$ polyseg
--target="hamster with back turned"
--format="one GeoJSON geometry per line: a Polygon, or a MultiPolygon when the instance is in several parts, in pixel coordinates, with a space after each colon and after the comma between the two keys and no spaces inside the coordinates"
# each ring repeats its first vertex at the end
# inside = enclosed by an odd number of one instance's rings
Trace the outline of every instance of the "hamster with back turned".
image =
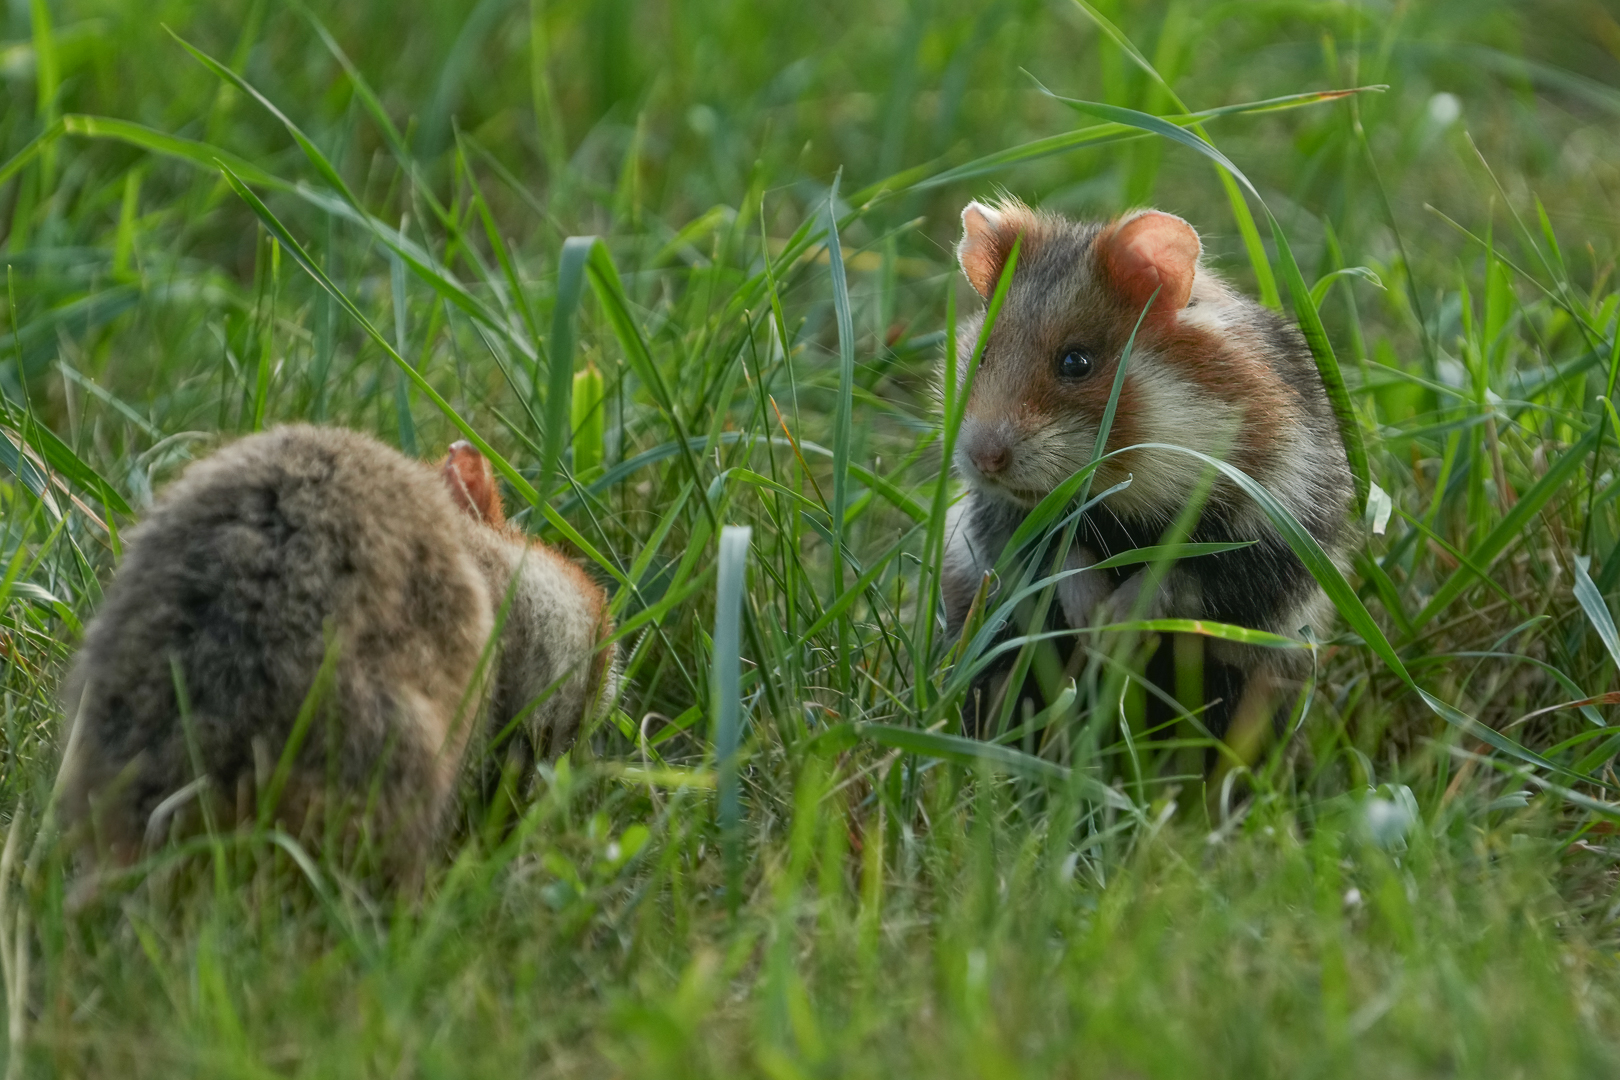
{"type": "Polygon", "coordinates": [[[124,557],[66,682],[63,697],[70,728],[58,783],[64,823],[82,851],[127,865],[182,823],[193,829],[208,813],[223,826],[258,818],[260,802],[277,795],[272,819],[313,841],[324,835],[319,821],[339,821],[343,848],[369,842],[386,877],[418,879],[452,804],[468,748],[531,708],[524,730],[552,754],[566,748],[587,710],[612,687],[613,670],[603,592],[566,558],[506,526],[490,465],[474,448],[457,443],[438,470],[356,432],[295,424],[241,439],[187,468],[127,540],[124,557]],[[305,703],[313,707],[294,752],[282,759],[305,703]],[[508,612],[496,648],[490,645],[503,604],[508,612]]]}
{"type": "MultiPolygon", "coordinates": [[[[990,298],[1017,237],[1023,237],[1017,266],[973,380],[953,460],[970,489],[948,517],[943,590],[948,625],[959,631],[982,580],[1027,512],[1090,459],[1125,344],[1141,317],[1105,450],[1129,449],[1098,467],[1093,493],[1130,481],[1083,515],[1065,569],[1080,569],[1116,553],[1157,544],[1209,476],[1208,466],[1188,454],[1139,444],[1171,444],[1226,461],[1260,483],[1341,563],[1353,538],[1348,513],[1353,485],[1337,422],[1308,346],[1296,327],[1201,266],[1202,243],[1189,223],[1167,213],[1144,209],[1105,223],[1076,222],[1008,200],[991,206],[974,201],[965,208],[958,257],[964,274],[981,297],[990,298]]],[[[1141,565],[1078,573],[1059,582],[1052,624],[1077,629],[1130,617],[1204,619],[1294,636],[1305,625],[1321,632],[1333,612],[1323,592],[1260,508],[1229,479],[1216,475],[1187,542],[1256,542],[1248,547],[1178,560],[1146,598],[1147,569],[1141,565]]],[[[1206,638],[1202,723],[1221,738],[1238,715],[1270,715],[1279,697],[1303,675],[1298,654],[1206,638]]],[[[966,322],[946,375],[962,386],[984,316],[966,322]]],[[[1167,690],[1171,675],[1170,649],[1162,646],[1147,675],[1167,690]]],[[[970,702],[968,725],[978,727],[979,706],[970,702]]],[[[980,683],[986,705],[998,691],[980,683]]]]}

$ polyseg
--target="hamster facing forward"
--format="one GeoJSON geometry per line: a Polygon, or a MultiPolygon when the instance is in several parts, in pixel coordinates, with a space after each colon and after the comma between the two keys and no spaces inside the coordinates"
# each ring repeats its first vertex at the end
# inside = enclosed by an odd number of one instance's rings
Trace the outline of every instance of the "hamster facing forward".
{"type": "MultiPolygon", "coordinates": [[[[1127,364],[1106,451],[1158,442],[1196,450],[1234,465],[1269,490],[1335,558],[1341,560],[1352,535],[1347,516],[1353,485],[1336,420],[1307,344],[1296,328],[1200,265],[1201,243],[1193,228],[1177,216],[1145,209],[1106,223],[1080,223],[1009,201],[966,206],[957,257],[974,290],[990,298],[1017,237],[1023,238],[1012,280],[972,383],[953,461],[970,490],[948,519],[943,590],[948,623],[959,630],[983,578],[1028,510],[1089,461],[1124,347],[1150,299],[1127,364]]],[[[1130,616],[1207,619],[1294,636],[1305,625],[1321,631],[1332,612],[1324,594],[1258,506],[1224,476],[1218,476],[1190,536],[1190,542],[1258,541],[1241,549],[1179,560],[1149,597],[1140,596],[1148,573],[1141,565],[1079,573],[1060,582],[1054,623],[1077,629],[1130,616]]],[[[1065,569],[1077,569],[1124,550],[1158,544],[1205,479],[1206,465],[1175,449],[1130,449],[1098,467],[1093,493],[1130,481],[1083,516],[1065,569]]],[[[1299,678],[1298,655],[1210,638],[1206,644],[1203,723],[1219,738],[1237,715],[1270,714],[1269,701],[1299,678]]],[[[962,386],[983,319],[982,313],[960,331],[954,376],[962,386]]],[[[1170,690],[1170,648],[1161,648],[1148,677],[1170,690]]]]}
{"type": "Polygon", "coordinates": [[[274,816],[298,833],[316,821],[315,811],[337,812],[345,846],[368,836],[384,875],[396,880],[419,876],[453,800],[468,747],[479,740],[481,722],[499,731],[548,688],[553,691],[526,720],[537,744],[558,752],[570,743],[583,715],[613,679],[603,593],[568,559],[506,527],[489,463],[466,443],[454,446],[439,471],[351,430],[289,425],[239,440],[187,469],[128,538],[124,560],[87,635],[62,695],[70,726],[59,782],[63,820],[83,848],[122,864],[165,837],[177,812],[197,822],[204,799],[218,822],[252,820],[277,786],[274,816]],[[272,781],[306,701],[316,706],[282,782],[272,781]],[[504,603],[508,612],[492,662],[485,655],[504,603]]]}

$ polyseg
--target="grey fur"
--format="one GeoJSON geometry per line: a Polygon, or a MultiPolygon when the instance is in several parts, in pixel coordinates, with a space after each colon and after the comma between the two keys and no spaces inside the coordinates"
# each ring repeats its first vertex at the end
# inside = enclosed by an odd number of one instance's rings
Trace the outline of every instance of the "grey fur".
{"type": "MultiPolygon", "coordinates": [[[[83,845],[122,863],[139,855],[149,829],[161,839],[166,815],[187,801],[174,795],[194,783],[209,809],[228,820],[252,817],[306,699],[318,705],[274,815],[292,831],[319,837],[323,811],[338,813],[345,847],[369,838],[390,877],[418,874],[447,815],[490,680],[499,690],[488,722],[501,724],[530,700],[522,695],[574,666],[580,674],[538,712],[554,750],[567,746],[583,712],[598,627],[582,638],[574,619],[548,639],[556,611],[600,605],[600,596],[547,595],[547,590],[579,593],[578,580],[527,574],[520,580],[493,680],[482,679],[482,663],[508,583],[530,546],[461,512],[437,471],[357,432],[293,425],[240,440],[188,468],[128,538],[123,563],[87,636],[62,695],[71,728],[58,783],[65,823],[83,845]],[[310,692],[330,647],[336,666],[324,701],[310,692]],[[183,715],[177,683],[190,705],[183,715]]],[[[536,548],[536,564],[558,556],[536,548]]]]}

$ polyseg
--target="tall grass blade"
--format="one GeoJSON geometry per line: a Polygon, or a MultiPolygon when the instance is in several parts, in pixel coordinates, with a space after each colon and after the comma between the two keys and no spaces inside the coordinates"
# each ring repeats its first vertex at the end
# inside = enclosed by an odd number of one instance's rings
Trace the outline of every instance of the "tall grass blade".
{"type": "Polygon", "coordinates": [[[0,463],[30,491],[51,514],[54,519],[61,519],[62,513],[51,494],[51,482],[34,462],[24,448],[27,442],[19,435],[17,441],[13,441],[11,433],[0,429],[0,463]]]}
{"type": "Polygon", "coordinates": [[[881,745],[911,753],[967,765],[985,763],[1005,771],[1046,781],[1064,782],[1070,778],[1070,769],[1009,747],[961,736],[878,723],[860,723],[855,730],[859,735],[881,745]]]}
{"type": "Polygon", "coordinates": [[[0,167],[0,184],[4,183],[26,166],[53,144],[68,128],[63,120],[57,120],[26,144],[0,167]]]}
{"type": "Polygon", "coordinates": [[[1153,562],[1159,560],[1177,560],[1231,551],[1253,546],[1257,541],[1201,543],[1183,543],[1163,545],[1153,545],[1121,552],[1090,565],[1088,569],[1101,570],[1153,562]]]}
{"type": "Polygon", "coordinates": [[[1575,574],[1574,595],[1605,647],[1616,667],[1620,671],[1620,636],[1606,602],[1589,575],[1590,556],[1576,556],[1574,560],[1575,574]]]}
{"type": "Polygon", "coordinates": [[[549,370],[544,408],[545,430],[539,488],[543,495],[550,492],[570,433],[571,397],[574,374],[575,333],[578,308],[583,292],[587,264],[594,246],[599,242],[595,236],[576,236],[565,239],[559,259],[558,282],[548,353],[549,370]]]}
{"type": "Polygon", "coordinates": [[[407,172],[415,183],[416,191],[427,203],[441,223],[450,226],[453,222],[429,185],[422,181],[419,169],[406,144],[405,140],[383,106],[380,99],[361,72],[319,19],[302,4],[297,4],[298,9],[316,32],[323,44],[342,67],[361,104],[381,132],[396,160],[407,172]]]}
{"type": "MultiPolygon", "coordinates": [[[[0,399],[0,415],[18,426],[27,443],[57,475],[92,495],[109,510],[128,516],[133,514],[132,508],[114,486],[75,452],[72,448],[28,411],[17,409],[18,415],[13,415],[8,403],[0,399]]],[[[4,445],[0,445],[0,453],[6,465],[33,489],[36,484],[44,487],[46,479],[31,462],[22,456],[13,457],[15,447],[9,452],[4,445]]]]}
{"type": "Polygon", "coordinates": [[[719,543],[716,609],[711,666],[711,708],[714,750],[718,781],[718,818],[726,867],[726,896],[728,909],[734,916],[741,903],[740,785],[738,776],[741,718],[741,667],[742,601],[751,534],[751,527],[726,525],[722,530],[719,543]]]}
{"type": "MultiPolygon", "coordinates": [[[[395,329],[395,349],[409,364],[409,348],[407,338],[407,294],[404,262],[396,253],[389,258],[391,292],[395,329]]],[[[415,426],[410,407],[409,379],[401,372],[395,379],[396,418],[401,449],[409,456],[416,457],[418,453],[415,426]]]]}
{"type": "MultiPolygon", "coordinates": [[[[1110,435],[1125,382],[1137,335],[1160,290],[1157,286],[1143,306],[1118,360],[1109,396],[1091,449],[1090,464],[1101,462],[1110,435]]],[[[1035,656],[1036,641],[1031,639],[1020,649],[1003,693],[1000,711],[993,730],[998,733],[1007,731],[1020,696],[1011,689],[1022,686],[1035,656]]],[[[1051,553],[1051,565],[1054,569],[1067,559],[1080,519],[1074,514],[1057,539],[1057,549],[1051,553]]],[[[1028,622],[1029,633],[1033,635],[1038,627],[1044,627],[1055,591],[1055,582],[1040,593],[1028,622]]],[[[1086,472],[1081,481],[1076,497],[1083,503],[1089,495],[1093,472],[1086,472]]],[[[1005,551],[1000,559],[1008,559],[1005,551]]]]}
{"type": "Polygon", "coordinates": [[[1296,318],[1314,358],[1336,418],[1351,472],[1354,489],[1354,508],[1357,515],[1365,514],[1371,485],[1370,466],[1361,427],[1330,340],[1283,231],[1267,207],[1266,213],[1296,318]]]}
{"type": "MultiPolygon", "coordinates": [[[[839,178],[835,176],[826,205],[827,250],[829,258],[839,350],[837,386],[833,417],[833,496],[831,509],[830,596],[837,596],[843,592],[845,531],[849,492],[848,469],[851,435],[854,377],[854,333],[846,273],[838,231],[837,203],[839,178]]],[[[838,625],[838,683],[841,693],[847,696],[851,679],[847,623],[841,620],[838,625]]]]}
{"type": "Polygon", "coordinates": [[[801,646],[809,643],[815,636],[843,618],[859,597],[874,585],[893,558],[900,554],[904,546],[912,537],[914,531],[905,534],[885,551],[873,559],[851,587],[841,590],[827,606],[822,615],[799,635],[801,646]]]}
{"type": "Polygon", "coordinates": [[[215,60],[170,30],[170,36],[214,75],[256,101],[281,123],[326,183],[358,211],[363,211],[356,197],[328,158],[301,129],[273,103],[233,70],[215,60]]]}
{"type": "Polygon", "coordinates": [[[259,795],[257,826],[261,831],[267,829],[274,821],[281,797],[310,728],[320,707],[331,700],[342,644],[335,631],[329,630],[323,659],[299,709],[268,783],[259,795]]]}
{"type": "MultiPolygon", "coordinates": [[[[31,0],[30,8],[36,89],[36,113],[42,129],[48,131],[55,127],[60,102],[61,64],[49,6],[45,0],[31,0]]],[[[55,140],[49,140],[41,144],[39,155],[41,190],[50,191],[55,187],[55,140]]]]}
{"type": "MultiPolygon", "coordinates": [[[[847,197],[851,205],[864,208],[871,204],[913,191],[924,191],[977,178],[1064,153],[1143,137],[1143,132],[1127,124],[1105,123],[1058,135],[1041,138],[996,152],[935,172],[925,166],[907,170],[861,189],[847,197]]],[[[1349,94],[1386,89],[1380,85],[1342,90],[1321,91],[1293,94],[1252,102],[1214,108],[1166,119],[1177,125],[1189,125],[1226,116],[1256,115],[1289,110],[1339,99],[1349,94]]]]}

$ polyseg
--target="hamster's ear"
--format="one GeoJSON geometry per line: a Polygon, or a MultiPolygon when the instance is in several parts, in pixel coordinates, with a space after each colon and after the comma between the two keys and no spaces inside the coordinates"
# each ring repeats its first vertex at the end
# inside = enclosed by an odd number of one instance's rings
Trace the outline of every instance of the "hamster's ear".
{"type": "Polygon", "coordinates": [[[456,504],[474,518],[494,526],[504,525],[504,512],[492,467],[486,458],[467,441],[458,441],[450,447],[441,469],[441,473],[456,504]]]}
{"type": "Polygon", "coordinates": [[[1197,234],[1186,221],[1173,215],[1156,211],[1145,211],[1115,223],[1099,238],[1099,256],[1103,271],[1129,303],[1139,310],[1158,289],[1149,318],[1166,325],[1173,324],[1177,313],[1188,304],[1202,246],[1197,234]]]}
{"type": "Polygon", "coordinates": [[[989,299],[999,279],[1014,237],[1009,234],[1008,223],[1002,211],[973,200],[962,211],[963,236],[957,247],[959,263],[969,282],[982,297],[989,299]]]}

